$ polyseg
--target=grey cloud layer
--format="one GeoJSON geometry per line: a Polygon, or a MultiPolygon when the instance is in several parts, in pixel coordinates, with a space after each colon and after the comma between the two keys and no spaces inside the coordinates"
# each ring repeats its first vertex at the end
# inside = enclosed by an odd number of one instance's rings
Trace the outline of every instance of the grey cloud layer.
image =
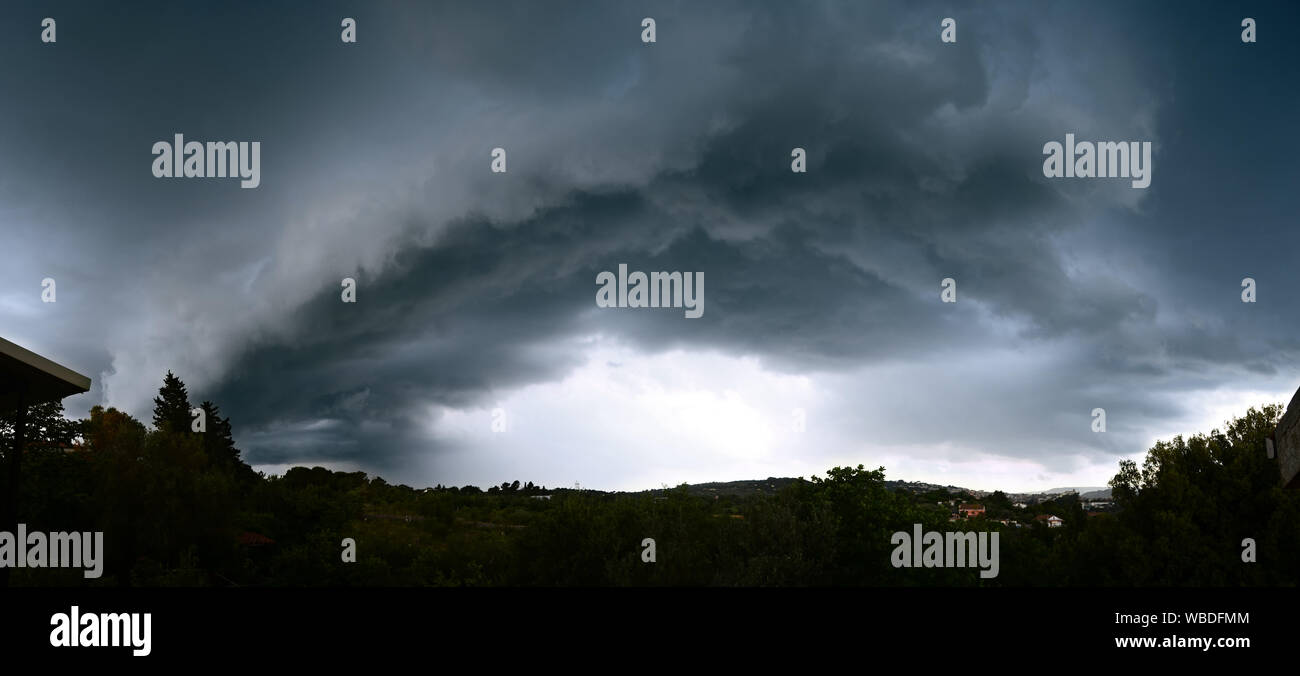
{"type": "MultiPolygon", "coordinates": [[[[1282,315],[1243,309],[1232,288],[1251,273],[1275,289],[1297,281],[1272,253],[1211,243],[1221,226],[1181,207],[1218,183],[1192,170],[1215,161],[1246,165],[1248,154],[1209,142],[1189,158],[1187,131],[1207,124],[1179,105],[1216,95],[1186,78],[1196,53],[1161,51],[1216,15],[1161,23],[1144,45],[1115,28],[1147,25],[1116,4],[1089,11],[1011,3],[962,13],[957,46],[938,43],[937,20],[953,12],[940,5],[842,3],[372,5],[359,15],[359,45],[340,47],[335,17],[362,11],[338,6],[291,18],[271,9],[211,10],[196,18],[167,12],[123,29],[179,59],[151,59],[124,51],[92,79],[84,71],[104,38],[78,44],[78,23],[62,23],[53,83],[6,72],[4,86],[35,92],[0,138],[17,155],[37,158],[0,187],[14,253],[1,278],[7,293],[47,274],[58,277],[71,305],[31,335],[104,372],[111,404],[141,406],[167,367],[232,414],[251,461],[333,460],[401,473],[414,455],[436,453],[426,435],[431,406],[476,407],[498,392],[560,378],[584,360],[583,336],[612,335],[648,353],[678,347],[760,357],[771,370],[830,374],[898,364],[897,383],[845,386],[871,414],[842,432],[886,442],[961,442],[1054,465],[1060,447],[1100,455],[1135,452],[1145,428],[1130,421],[1175,417],[1170,393],[1295,372],[1282,315]],[[1040,173],[1042,144],[1066,133],[1157,142],[1155,183],[1148,195],[1114,183],[1050,183],[1040,173]],[[261,139],[264,147],[263,188],[159,182],[148,177],[147,147],[176,130],[195,138],[261,139]],[[703,270],[706,315],[685,322],[678,311],[596,311],[594,276],[621,263],[640,270],[703,270]],[[1125,413],[1110,438],[1087,435],[1086,415],[1098,399],[1125,413]],[[230,31],[191,45],[177,36],[215,21],[230,31]],[[645,46],[636,38],[642,15],[657,17],[660,42],[645,46]],[[488,149],[508,149],[510,173],[488,174],[488,149]],[[788,153],[796,145],[809,150],[809,173],[790,174],[788,153]],[[339,278],[360,281],[357,305],[338,303],[339,278]],[[957,278],[961,302],[940,304],[938,281],[957,278]],[[105,326],[105,342],[73,338],[87,322],[105,326]],[[82,82],[82,109],[57,105],[82,82]],[[55,266],[54,248],[74,252],[64,267],[55,266]],[[1027,351],[1044,359],[1037,370],[1016,355],[1027,351]]],[[[1285,212],[1264,183],[1246,203],[1274,232],[1285,212]]],[[[1280,134],[1284,118],[1268,115],[1249,135],[1280,134]]],[[[1246,78],[1246,93],[1273,91],[1246,78]]],[[[1237,79],[1215,65],[1219,84],[1237,79]]]]}

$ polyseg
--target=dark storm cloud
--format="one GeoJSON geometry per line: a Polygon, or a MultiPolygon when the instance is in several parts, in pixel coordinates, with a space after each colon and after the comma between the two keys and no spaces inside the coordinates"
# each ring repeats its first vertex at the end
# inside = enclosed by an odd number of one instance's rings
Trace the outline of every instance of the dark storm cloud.
{"type": "Polygon", "coordinates": [[[59,17],[60,44],[42,45],[14,24],[5,30],[3,60],[38,62],[41,68],[2,70],[0,88],[23,99],[4,105],[2,199],[8,252],[45,252],[10,265],[6,290],[52,274],[69,294],[42,330],[28,331],[109,380],[108,395],[137,400],[171,366],[233,418],[252,462],[332,461],[399,470],[428,446],[434,407],[473,407],[504,391],[561,378],[584,361],[584,337],[610,334],[646,354],[681,348],[759,357],[767,368],[790,373],[837,373],[879,364],[995,355],[1017,379],[995,383],[997,368],[942,367],[873,395],[883,419],[845,431],[888,441],[961,441],[1019,457],[1045,458],[1061,437],[1097,453],[1130,453],[1142,421],[1179,415],[1165,394],[1292,372],[1294,321],[1280,311],[1294,282],[1281,175],[1294,179],[1293,90],[1278,86],[1296,49],[1280,41],[1235,45],[1236,10],[1011,3],[959,10],[926,3],[549,3],[517,2],[172,8],[161,6],[128,20],[106,7],[72,5],[59,17]],[[147,174],[149,145],[180,130],[193,140],[260,139],[264,144],[263,187],[250,191],[204,182],[161,182],[147,174]],[[1155,180],[1146,193],[1113,183],[1050,182],[1041,175],[1042,145],[1071,132],[1101,139],[1155,141],[1155,180]],[[705,316],[687,321],[679,310],[608,311],[595,308],[595,276],[624,262],[632,270],[704,271],[705,316]],[[1099,400],[1114,407],[1121,438],[1069,433],[1099,400]],[[499,145],[511,153],[508,175],[487,174],[487,151],[499,145]],[[1238,281],[1253,274],[1261,283],[1259,307],[1240,304],[1238,281]],[[108,326],[107,348],[72,337],[86,324],[108,326]],[[959,43],[938,42],[938,19],[957,14],[959,43]],[[338,44],[341,16],[358,17],[358,45],[338,44]],[[1017,350],[1052,356],[1042,372],[1025,372],[1017,350]],[[660,41],[646,46],[638,40],[642,16],[656,17],[660,41]],[[937,389],[950,393],[943,423],[927,423],[937,389]],[[339,279],[359,282],[358,304],[339,303],[339,279]],[[939,302],[939,281],[958,279],[959,304],[939,302]],[[790,173],[790,149],[807,148],[808,174],[790,173]]]}
{"type": "MultiPolygon", "coordinates": [[[[834,22],[834,13],[786,10],[745,15],[743,39],[724,58],[744,74],[763,74],[736,96],[715,101],[732,121],[727,130],[707,137],[693,167],[665,170],[646,185],[612,198],[575,192],[566,206],[498,232],[472,221],[461,226],[469,234],[445,238],[423,256],[407,256],[367,290],[404,316],[402,321],[363,319],[378,335],[357,335],[341,326],[332,345],[343,354],[311,353],[303,361],[317,384],[305,390],[329,392],[337,382],[366,387],[372,409],[352,412],[357,420],[409,414],[411,401],[463,406],[494,390],[555,377],[577,364],[552,358],[533,364],[523,358],[539,346],[596,331],[614,332],[648,352],[686,345],[762,356],[774,367],[791,370],[826,369],[882,358],[908,359],[952,344],[957,333],[968,350],[994,341],[965,307],[943,314],[935,301],[938,278],[952,276],[963,281],[962,293],[998,316],[1020,322],[1020,340],[1045,340],[1070,335],[1102,343],[1101,360],[1041,384],[1044,389],[1120,378],[1126,372],[1160,371],[1187,363],[1156,366],[1155,353],[1173,354],[1183,362],[1242,352],[1235,338],[1203,327],[1180,327],[1173,341],[1149,342],[1158,299],[1116,278],[1069,271],[1051,238],[1054,233],[1081,226],[1086,216],[1034,173],[1051,121],[1026,112],[977,123],[984,141],[946,152],[941,144],[970,131],[936,132],[927,124],[947,106],[956,112],[989,105],[989,78],[972,29],[960,48],[915,62],[860,44],[883,41],[889,21],[834,22]],[[706,274],[706,313],[699,321],[663,321],[667,311],[593,314],[590,302],[594,274],[622,262],[634,270],[703,270],[706,274]],[[393,353],[421,351],[419,360],[388,357],[386,368],[360,373],[326,367],[365,347],[391,346],[393,353]],[[862,267],[845,253],[854,249],[909,250],[927,275],[908,276],[877,261],[862,267]],[[809,148],[810,175],[792,177],[783,158],[795,144],[809,148]],[[477,300],[473,307],[456,307],[440,299],[459,290],[477,300]],[[442,259],[451,251],[470,267],[449,266],[442,259]],[[573,266],[573,251],[586,252],[588,264],[573,266]],[[805,48],[773,52],[774,44],[799,44],[805,48]],[[503,251],[518,269],[505,271],[503,251]],[[436,279],[419,273],[437,268],[436,279]]],[[[583,99],[583,92],[558,81],[553,90],[541,85],[552,74],[536,64],[520,64],[511,51],[461,61],[476,78],[522,88],[525,96],[583,99]]],[[[348,389],[304,402],[304,418],[318,413],[348,389]]],[[[341,321],[332,290],[314,308],[331,321],[341,321]]],[[[1119,406],[1135,416],[1170,414],[1137,400],[1119,406]]],[[[579,59],[563,71],[563,83],[586,82],[579,59]]],[[[1034,387],[1020,406],[1007,399],[1009,410],[1033,411],[1034,387]]],[[[474,44],[471,21],[458,30],[461,46],[474,44]]],[[[1020,60],[1036,59],[1037,40],[1029,39],[1020,60]]],[[[634,98],[656,90],[644,83],[628,90],[634,98]]],[[[524,39],[506,27],[500,35],[513,45],[524,39]]],[[[548,19],[531,12],[527,22],[536,30],[548,19]]],[[[293,411],[287,401],[260,410],[293,411]]],[[[1087,400],[1061,406],[1089,410],[1087,400]]],[[[595,81],[613,74],[599,67],[595,81]]],[[[1037,441],[1053,437],[1050,424],[1037,441]]],[[[681,129],[683,142],[696,130],[681,129]]]]}
{"type": "MultiPolygon", "coordinates": [[[[255,425],[262,410],[299,420],[322,414],[358,421],[425,415],[414,404],[464,405],[492,391],[557,376],[577,364],[571,359],[527,360],[542,345],[599,331],[613,332],[649,352],[685,345],[766,357],[775,367],[791,370],[848,367],[874,357],[907,358],[946,343],[948,334],[979,339],[979,321],[963,307],[936,313],[938,281],[946,275],[985,280],[971,294],[998,302],[999,310],[1036,316],[1050,330],[1069,328],[1108,311],[1111,293],[1053,317],[1044,299],[1066,283],[1038,232],[1045,226],[1058,227],[1059,196],[1025,172],[1026,157],[1035,163],[1040,143],[999,126],[992,130],[1013,143],[1009,150],[993,141],[956,165],[966,175],[953,178],[953,157],[932,156],[915,127],[945,105],[964,110],[987,101],[988,85],[977,50],[963,46],[942,57],[945,68],[891,56],[888,47],[861,51],[862,30],[835,23],[830,13],[793,12],[790,16],[746,16],[744,38],[723,58],[746,75],[742,95],[714,100],[733,124],[703,139],[697,161],[689,168],[663,171],[645,185],[602,196],[576,191],[564,197],[565,205],[499,230],[481,222],[465,221],[424,252],[403,252],[378,279],[362,281],[364,299],[352,314],[331,288],[305,308],[293,343],[254,352],[228,373],[251,384],[221,395],[246,404],[255,425]],[[594,276],[621,263],[633,270],[704,270],[707,308],[699,321],[664,321],[668,312],[593,314],[594,276]],[[863,268],[844,254],[853,247],[893,247],[917,251],[929,274],[924,283],[863,268]],[[810,175],[792,177],[786,158],[795,144],[810,148],[810,175]],[[340,413],[330,403],[365,388],[366,408],[340,413]],[[275,388],[279,398],[262,402],[259,372],[295,385],[275,388]],[[770,44],[804,44],[810,48],[773,53],[770,44]],[[1024,302],[1014,290],[1043,287],[1024,302]],[[879,105],[881,91],[893,92],[888,105],[879,105]]],[[[476,77],[513,82],[519,71],[545,74],[511,62],[511,55],[465,60],[476,77]]],[[[861,24],[878,37],[889,32],[877,21],[861,24]]],[[[682,128],[680,142],[699,136],[700,129],[682,128]]],[[[628,91],[637,98],[656,90],[644,85],[628,91]]],[[[391,438],[357,446],[401,446],[391,438]]],[[[561,99],[581,95],[559,85],[561,99]]],[[[401,435],[401,422],[380,433],[401,435]]]]}

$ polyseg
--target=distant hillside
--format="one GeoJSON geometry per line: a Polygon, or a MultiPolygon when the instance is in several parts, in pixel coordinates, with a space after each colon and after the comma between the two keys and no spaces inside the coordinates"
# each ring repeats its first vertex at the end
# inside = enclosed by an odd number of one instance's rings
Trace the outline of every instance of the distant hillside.
{"type": "MultiPolygon", "coordinates": [[[[774,495],[786,487],[799,481],[799,478],[780,478],[770,477],[762,480],[744,480],[725,482],[712,482],[686,485],[687,494],[694,496],[741,496],[774,495]]],[[[1076,488],[1059,488],[1033,493],[1006,493],[1012,501],[1032,503],[1045,501],[1064,494],[1078,493],[1081,500],[1110,499],[1110,488],[1080,487],[1076,488]]],[[[992,492],[951,485],[941,485],[919,482],[893,480],[884,482],[890,490],[920,493],[938,490],[945,490],[951,493],[968,493],[977,498],[983,498],[992,492]]],[[[663,489],[653,489],[636,493],[656,493],[663,489]]]]}
{"type": "MultiPolygon", "coordinates": [[[[697,496],[738,496],[775,495],[787,486],[801,480],[796,478],[778,478],[770,477],[763,480],[745,480],[726,482],[714,482],[686,485],[688,495],[697,496]]],[[[640,492],[659,492],[654,490],[640,492]]]]}
{"type": "Polygon", "coordinates": [[[1046,494],[1061,494],[1073,492],[1080,494],[1081,497],[1090,492],[1109,491],[1109,488],[1103,487],[1068,487],[1064,488],[1055,488],[1040,492],[1046,494]]]}

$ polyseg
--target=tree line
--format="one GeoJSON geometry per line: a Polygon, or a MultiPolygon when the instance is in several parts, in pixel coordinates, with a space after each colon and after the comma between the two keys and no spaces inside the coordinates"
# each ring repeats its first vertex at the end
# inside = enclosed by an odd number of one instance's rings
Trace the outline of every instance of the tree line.
{"type": "MultiPolygon", "coordinates": [[[[212,402],[201,402],[207,431],[193,432],[191,406],[184,382],[169,372],[158,392],[151,427],[115,408],[94,407],[84,419],[68,420],[58,402],[30,409],[18,517],[31,530],[105,532],[105,575],[85,581],[80,570],[20,569],[11,571],[10,584],[36,586],[510,586],[639,585],[842,586],[1294,586],[1300,579],[1300,492],[1281,489],[1275,462],[1266,458],[1264,443],[1283,411],[1279,405],[1252,408],[1221,430],[1156,443],[1141,464],[1122,460],[1111,484],[1116,513],[1087,517],[1076,499],[1064,498],[1049,506],[1067,521],[1064,528],[1009,527],[992,520],[1012,513],[1004,494],[987,497],[989,517],[953,522],[932,494],[891,490],[882,468],[834,467],[823,476],[796,481],[773,495],[703,497],[689,494],[685,487],[621,495],[508,482],[482,490],[475,486],[414,488],[360,473],[297,466],[276,477],[252,471],[234,442],[231,423],[212,402]],[[997,578],[980,579],[975,568],[893,568],[891,534],[920,523],[926,531],[987,530],[999,532],[1001,566],[997,578]],[[355,563],[340,557],[344,537],[356,542],[355,563]],[[655,540],[655,562],[643,561],[644,539],[655,540]]],[[[0,452],[14,453],[14,417],[0,417],[0,452]]]]}

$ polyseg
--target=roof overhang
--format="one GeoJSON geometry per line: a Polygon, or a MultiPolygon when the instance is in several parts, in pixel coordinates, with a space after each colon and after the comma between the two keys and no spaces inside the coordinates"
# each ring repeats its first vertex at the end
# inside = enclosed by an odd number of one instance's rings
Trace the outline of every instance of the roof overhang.
{"type": "Polygon", "coordinates": [[[20,406],[61,400],[66,397],[88,391],[92,382],[89,378],[0,337],[0,412],[8,412],[20,406]]]}
{"type": "Polygon", "coordinates": [[[1267,451],[1270,458],[1277,457],[1282,485],[1287,488],[1300,489],[1300,390],[1297,390],[1280,421],[1267,442],[1267,451]]]}

